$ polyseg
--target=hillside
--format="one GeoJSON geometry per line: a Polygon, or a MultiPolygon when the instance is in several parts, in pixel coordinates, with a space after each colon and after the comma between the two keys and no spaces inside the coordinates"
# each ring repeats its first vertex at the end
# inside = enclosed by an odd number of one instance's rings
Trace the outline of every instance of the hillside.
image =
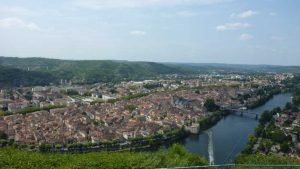
{"type": "Polygon", "coordinates": [[[56,82],[57,80],[55,77],[48,73],[44,72],[30,71],[26,71],[19,69],[11,68],[0,66],[0,87],[11,86],[17,86],[24,85],[22,86],[33,85],[44,85],[48,84],[52,82],[56,82]]]}
{"type": "Polygon", "coordinates": [[[4,57],[0,57],[0,65],[10,68],[15,68],[20,69],[24,71],[31,72],[39,72],[48,73],[57,79],[55,80],[62,79],[71,80],[75,83],[86,83],[107,82],[111,82],[125,80],[141,80],[149,78],[153,78],[159,75],[164,74],[185,73],[187,72],[177,67],[173,67],[157,63],[149,62],[136,62],[120,61],[98,60],[75,61],[65,60],[52,59],[38,58],[26,58],[4,57]]]}
{"type": "Polygon", "coordinates": [[[118,61],[106,60],[65,60],[41,58],[28,58],[6,57],[0,57],[0,63],[2,74],[0,78],[0,85],[11,85],[15,86],[22,85],[40,85],[47,84],[50,82],[58,82],[62,79],[66,80],[70,80],[74,83],[81,84],[86,83],[109,82],[116,82],[130,80],[141,80],[154,78],[159,75],[172,74],[183,74],[206,73],[257,73],[276,72],[280,73],[285,72],[296,73],[300,73],[300,66],[281,66],[259,65],[247,65],[225,64],[175,63],[165,63],[143,62],[118,61]]]}
{"type": "Polygon", "coordinates": [[[74,168],[78,169],[85,168],[92,168],[105,169],[112,168],[116,169],[145,168],[173,167],[180,166],[186,166],[205,165],[206,161],[201,157],[197,155],[189,153],[182,146],[174,145],[167,150],[163,150],[154,152],[104,152],[82,153],[66,154],[51,154],[53,153],[44,154],[37,152],[32,152],[24,150],[20,150],[15,148],[4,148],[0,149],[0,164],[1,168],[35,169],[36,167],[37,169],[44,168],[42,169],[59,168],[70,169],[74,168]]]}

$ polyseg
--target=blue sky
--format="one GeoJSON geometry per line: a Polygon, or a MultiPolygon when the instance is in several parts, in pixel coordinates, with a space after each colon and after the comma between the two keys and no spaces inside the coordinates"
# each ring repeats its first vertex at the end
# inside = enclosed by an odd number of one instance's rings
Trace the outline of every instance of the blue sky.
{"type": "Polygon", "coordinates": [[[300,65],[300,1],[296,0],[173,0],[51,0],[0,0],[0,55],[5,56],[30,57],[41,57],[67,59],[106,59],[144,61],[167,62],[227,63],[294,65],[300,65]]]}

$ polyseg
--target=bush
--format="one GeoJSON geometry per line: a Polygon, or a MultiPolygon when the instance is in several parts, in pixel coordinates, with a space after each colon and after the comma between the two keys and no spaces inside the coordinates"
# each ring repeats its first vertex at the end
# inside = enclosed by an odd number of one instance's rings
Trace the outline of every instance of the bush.
{"type": "Polygon", "coordinates": [[[0,132],[0,139],[2,139],[6,140],[7,138],[7,134],[5,132],[1,131],[0,132]]]}
{"type": "Polygon", "coordinates": [[[208,111],[213,112],[218,110],[219,108],[219,106],[214,103],[216,102],[212,99],[207,99],[204,104],[204,106],[208,111]]]}

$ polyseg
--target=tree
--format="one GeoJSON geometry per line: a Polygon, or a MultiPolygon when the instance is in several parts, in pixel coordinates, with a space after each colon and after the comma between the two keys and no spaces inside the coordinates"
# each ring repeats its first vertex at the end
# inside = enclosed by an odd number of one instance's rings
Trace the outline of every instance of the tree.
{"type": "Polygon", "coordinates": [[[46,152],[50,150],[51,149],[51,145],[47,144],[42,144],[39,146],[39,150],[42,152],[46,152]]]}
{"type": "Polygon", "coordinates": [[[294,96],[292,102],[293,100],[293,104],[299,106],[300,104],[300,96],[294,96]]]}
{"type": "Polygon", "coordinates": [[[32,97],[33,93],[29,91],[30,92],[26,92],[26,94],[24,96],[26,100],[32,100],[32,97]]]}
{"type": "Polygon", "coordinates": [[[289,146],[290,145],[286,142],[285,142],[281,144],[280,145],[280,150],[285,153],[288,153],[290,149],[289,146]]]}
{"type": "Polygon", "coordinates": [[[123,108],[126,110],[132,111],[136,109],[137,107],[134,105],[127,105],[123,108]]]}
{"type": "Polygon", "coordinates": [[[259,124],[257,128],[255,130],[255,136],[258,137],[261,135],[264,129],[264,125],[259,124]]]}
{"type": "Polygon", "coordinates": [[[5,132],[1,131],[0,132],[0,139],[5,139],[6,141],[7,137],[7,134],[5,132]]]}
{"type": "Polygon", "coordinates": [[[260,124],[264,125],[265,124],[271,120],[273,116],[271,112],[267,111],[266,111],[263,113],[262,114],[259,120],[260,124]]]}
{"type": "Polygon", "coordinates": [[[204,106],[207,110],[211,112],[215,111],[219,109],[219,106],[215,104],[215,103],[214,99],[207,99],[204,104],[204,106]]]}
{"type": "Polygon", "coordinates": [[[285,109],[288,110],[292,108],[292,105],[289,101],[287,104],[286,102],[285,109]]]}
{"type": "Polygon", "coordinates": [[[248,139],[249,140],[249,144],[253,145],[257,142],[257,138],[253,135],[250,135],[248,139]]]}

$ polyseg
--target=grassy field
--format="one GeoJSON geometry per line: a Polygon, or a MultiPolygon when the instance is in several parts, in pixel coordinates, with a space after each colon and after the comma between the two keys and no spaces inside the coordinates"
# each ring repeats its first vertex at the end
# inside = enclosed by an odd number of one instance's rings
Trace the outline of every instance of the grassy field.
{"type": "Polygon", "coordinates": [[[72,168],[76,169],[87,168],[109,169],[112,168],[116,169],[139,168],[152,168],[165,167],[186,166],[205,165],[206,161],[202,157],[189,153],[181,146],[177,145],[173,145],[172,147],[167,150],[162,150],[155,152],[98,152],[79,154],[43,154],[36,152],[31,152],[20,150],[13,148],[6,148],[0,149],[0,168],[33,169],[45,169],[56,168],[67,169],[72,168]]]}

